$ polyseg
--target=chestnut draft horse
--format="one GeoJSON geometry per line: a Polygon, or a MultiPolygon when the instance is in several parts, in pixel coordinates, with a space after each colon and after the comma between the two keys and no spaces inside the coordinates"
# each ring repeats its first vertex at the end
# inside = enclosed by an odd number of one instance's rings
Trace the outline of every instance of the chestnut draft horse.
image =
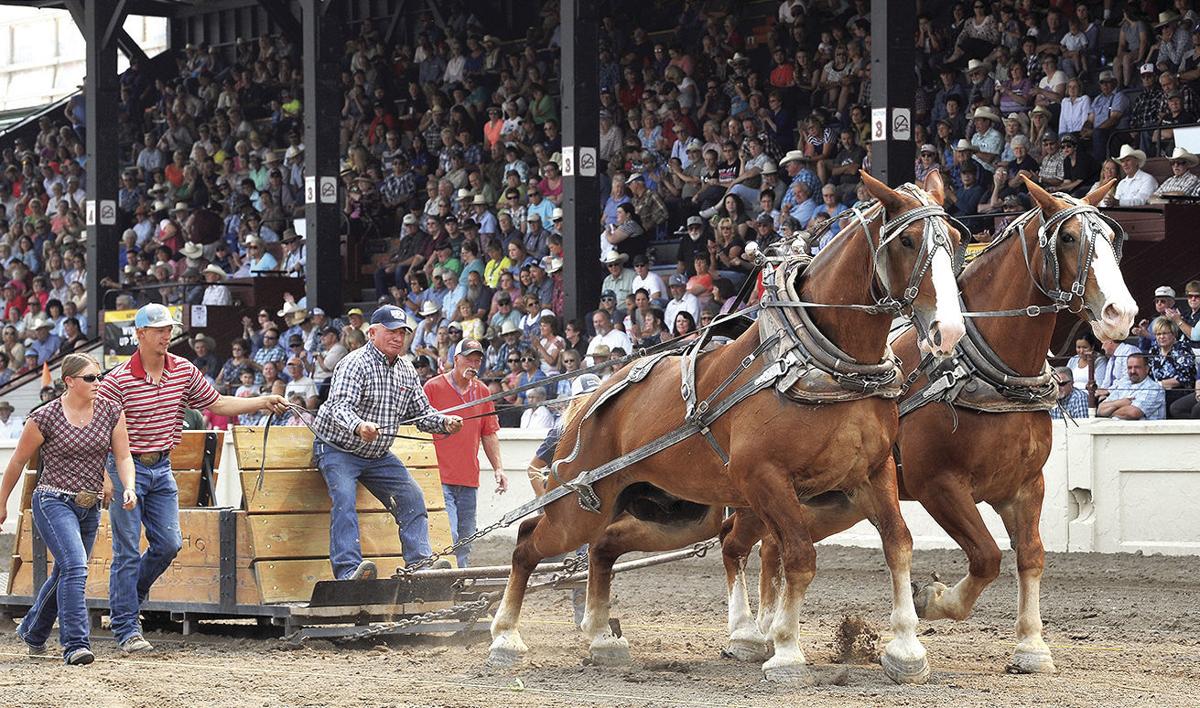
{"type": "MultiPolygon", "coordinates": [[[[918,501],[969,556],[969,574],[951,588],[936,582],[914,590],[917,611],[923,618],[965,620],[982,591],[998,576],[1002,556],[975,504],[986,501],[1001,516],[1017,554],[1019,582],[1017,645],[1008,668],[1023,673],[1056,671],[1043,637],[1038,597],[1045,556],[1038,529],[1044,492],[1042,471],[1051,443],[1051,418],[1037,400],[1053,401],[1044,367],[1058,309],[1066,308],[1090,323],[1096,335],[1120,340],[1126,337],[1137,310],[1120,273],[1113,245],[1119,237],[1093,208],[1112,185],[1107,183],[1080,201],[1048,193],[1028,180],[1027,186],[1038,207],[1022,217],[964,270],[959,281],[967,313],[991,313],[1002,316],[978,318],[959,347],[979,341],[989,350],[996,369],[1013,383],[1012,394],[1025,392],[1024,403],[1007,412],[983,412],[956,402],[953,410],[944,405],[924,405],[901,417],[898,447],[902,467],[899,473],[900,498],[918,501]]],[[[748,661],[770,653],[764,632],[776,609],[778,555],[771,538],[751,511],[741,509],[723,526],[722,539],[729,595],[729,655],[748,661]],[[751,617],[744,577],[745,558],[758,538],[763,538],[758,624],[751,617]]],[[[624,515],[600,543],[609,555],[616,550],[664,550],[711,537],[721,525],[719,510],[712,510],[694,525],[675,524],[674,546],[661,543],[665,534],[647,534],[649,523],[624,515]]],[[[847,499],[828,494],[809,506],[809,536],[816,541],[851,527],[864,517],[847,499]]],[[[893,343],[906,375],[912,375],[920,358],[914,333],[910,331],[893,343]]],[[[920,374],[900,408],[929,388],[928,376],[920,374]]]]}
{"type": "MultiPolygon", "coordinates": [[[[680,392],[686,357],[668,357],[640,370],[631,363],[605,382],[566,422],[549,487],[569,486],[587,472],[612,461],[618,471],[594,483],[596,513],[583,508],[584,493],[550,502],[543,515],[522,522],[505,593],[492,624],[491,664],[510,665],[527,651],[517,626],[530,573],[541,559],[600,541],[611,521],[642,500],[667,497],[698,505],[752,508],[778,542],[783,573],[779,607],[769,631],[776,653],[762,668],[770,681],[804,682],[809,674],[798,642],[800,605],[816,569],[804,500],[835,491],[847,495],[878,528],[892,579],[894,640],[886,648],[883,665],[896,682],[925,681],[929,671],[924,649],[915,635],[917,618],[910,589],[911,537],[901,517],[890,454],[898,424],[895,400],[868,394],[849,401],[820,405],[796,404],[770,388],[785,357],[762,367],[754,363],[769,342],[760,340],[760,320],[736,340],[696,359],[693,391],[709,396],[698,409],[710,411],[702,431],[637,462],[626,462],[632,453],[681,429],[688,421],[680,392]],[[766,384],[729,409],[722,407],[747,385],[765,380],[766,384]],[[628,387],[609,400],[605,392],[624,384],[628,387]]],[[[895,191],[864,173],[862,178],[879,204],[867,218],[845,229],[810,265],[795,288],[802,303],[823,303],[808,314],[815,329],[841,351],[840,362],[885,362],[889,376],[894,374],[887,352],[887,335],[895,307],[908,308],[927,330],[934,354],[947,355],[964,332],[951,256],[960,243],[939,206],[943,192],[940,179],[931,180],[926,192],[910,184],[895,191]]],[[[629,661],[628,640],[613,635],[609,625],[608,573],[612,561],[593,553],[584,631],[591,640],[591,656],[598,664],[629,661]]]]}

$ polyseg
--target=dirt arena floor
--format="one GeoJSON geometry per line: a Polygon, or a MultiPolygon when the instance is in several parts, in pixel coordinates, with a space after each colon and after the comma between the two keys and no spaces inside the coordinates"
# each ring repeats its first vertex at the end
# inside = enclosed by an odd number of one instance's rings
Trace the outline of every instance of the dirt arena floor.
{"type": "MultiPolygon", "coordinates": [[[[631,644],[633,665],[621,669],[585,665],[586,644],[570,620],[569,595],[560,591],[531,595],[522,630],[531,652],[516,671],[485,668],[488,640],[482,633],[459,639],[415,638],[377,646],[340,647],[319,640],[295,649],[249,624],[208,625],[201,634],[184,638],[172,627],[147,633],[157,652],[136,658],[121,657],[107,632],[95,636],[96,663],[89,667],[64,667],[58,659],[28,658],[7,622],[0,637],[0,704],[7,706],[268,706],[797,705],[1106,706],[1111,705],[1200,706],[1200,560],[1188,558],[1094,555],[1051,555],[1042,594],[1046,635],[1060,673],[1053,676],[1010,676],[1003,671],[1012,648],[1015,599],[1014,560],[1007,554],[1002,579],[985,594],[973,617],[965,623],[923,622],[920,629],[934,670],[927,686],[891,685],[877,664],[832,665],[834,629],[845,614],[860,614],[886,637],[888,580],[879,551],[830,546],[820,548],[817,577],[810,590],[802,624],[805,650],[819,684],[808,688],[785,688],[762,681],[759,667],[721,658],[725,621],[723,575],[718,556],[694,559],[618,576],[614,612],[631,644]]],[[[943,579],[960,577],[965,565],[958,551],[917,552],[914,575],[939,571],[943,579]]],[[[487,544],[476,553],[480,563],[506,561],[502,544],[487,544]]]]}

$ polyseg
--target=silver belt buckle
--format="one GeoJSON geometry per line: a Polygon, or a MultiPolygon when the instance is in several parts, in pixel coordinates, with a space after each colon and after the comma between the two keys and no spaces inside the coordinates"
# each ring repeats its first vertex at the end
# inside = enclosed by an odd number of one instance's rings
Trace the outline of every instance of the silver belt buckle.
{"type": "Polygon", "coordinates": [[[95,492],[85,490],[77,492],[74,498],[75,504],[81,508],[85,509],[89,509],[96,505],[100,496],[95,492]]]}

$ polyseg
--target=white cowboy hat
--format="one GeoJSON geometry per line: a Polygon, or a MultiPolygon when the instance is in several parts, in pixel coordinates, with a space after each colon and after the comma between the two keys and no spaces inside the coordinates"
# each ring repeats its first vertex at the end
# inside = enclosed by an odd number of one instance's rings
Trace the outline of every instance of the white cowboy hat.
{"type": "Polygon", "coordinates": [[[172,212],[186,211],[185,212],[190,210],[189,206],[186,202],[177,202],[172,212]]]}
{"type": "Polygon", "coordinates": [[[1114,159],[1121,162],[1127,158],[1133,158],[1137,160],[1140,168],[1145,163],[1147,158],[1146,153],[1138,149],[1134,149],[1130,144],[1123,144],[1119,153],[1114,159]]]}
{"type": "Polygon", "coordinates": [[[181,252],[186,258],[194,260],[200,258],[203,254],[203,248],[198,244],[194,242],[188,242],[181,248],[181,252]]]}
{"type": "Polygon", "coordinates": [[[1170,161],[1183,160],[1190,166],[1194,166],[1200,163],[1200,157],[1196,156],[1185,149],[1177,146],[1169,158],[1170,161]]]}
{"type": "Polygon", "coordinates": [[[505,321],[502,326],[500,332],[501,336],[511,333],[520,333],[521,329],[517,325],[510,321],[505,321]]]}
{"type": "Polygon", "coordinates": [[[604,265],[623,264],[628,260],[628,256],[624,254],[615,251],[611,251],[600,260],[604,265]]]}
{"type": "Polygon", "coordinates": [[[277,312],[277,316],[284,318],[289,316],[298,310],[302,309],[297,306],[295,302],[285,302],[283,308],[277,312]]]}
{"type": "Polygon", "coordinates": [[[552,274],[561,270],[563,263],[562,259],[557,257],[547,256],[541,260],[541,267],[545,270],[547,274],[552,274]]]}
{"type": "Polygon", "coordinates": [[[964,138],[958,140],[952,148],[956,151],[976,151],[975,146],[971,142],[964,138]]]}
{"type": "Polygon", "coordinates": [[[992,108],[988,106],[979,106],[972,115],[972,120],[980,118],[988,119],[994,123],[1000,123],[1002,120],[998,114],[994,112],[992,108]]]}
{"type": "Polygon", "coordinates": [[[970,59],[966,72],[969,74],[977,70],[989,70],[991,66],[989,62],[978,59],[970,59]]]}
{"type": "Polygon", "coordinates": [[[785,154],[785,156],[780,160],[779,165],[781,167],[791,162],[798,161],[807,161],[808,159],[801,150],[791,150],[785,154]]]}
{"type": "Polygon", "coordinates": [[[435,300],[426,300],[422,305],[419,313],[422,317],[426,317],[439,313],[440,307],[435,300]]]}
{"type": "Polygon", "coordinates": [[[214,264],[209,264],[202,270],[202,274],[206,273],[210,273],[218,275],[222,278],[227,277],[227,273],[223,269],[218,266],[214,264]]]}
{"type": "Polygon", "coordinates": [[[1180,20],[1180,15],[1176,12],[1172,10],[1165,10],[1167,11],[1160,12],[1158,16],[1158,21],[1155,25],[1155,30],[1169,24],[1180,20]]]}
{"type": "Polygon", "coordinates": [[[473,196],[472,205],[483,205],[487,206],[488,202],[482,194],[477,194],[473,196]]]}

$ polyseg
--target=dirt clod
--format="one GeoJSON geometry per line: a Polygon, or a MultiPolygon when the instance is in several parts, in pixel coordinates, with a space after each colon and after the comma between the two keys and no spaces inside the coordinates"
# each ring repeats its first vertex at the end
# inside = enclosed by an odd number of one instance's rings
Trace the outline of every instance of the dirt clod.
{"type": "Polygon", "coordinates": [[[838,664],[870,664],[879,662],[879,652],[878,648],[879,634],[862,616],[854,614],[845,614],[834,631],[833,643],[834,655],[832,661],[838,664]]]}

